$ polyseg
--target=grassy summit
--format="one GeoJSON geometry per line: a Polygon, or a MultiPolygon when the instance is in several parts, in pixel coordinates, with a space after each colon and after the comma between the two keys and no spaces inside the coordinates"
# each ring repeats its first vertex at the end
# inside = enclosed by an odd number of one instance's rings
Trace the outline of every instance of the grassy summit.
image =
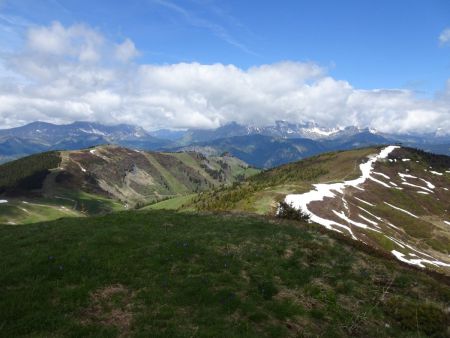
{"type": "Polygon", "coordinates": [[[180,214],[168,211],[129,211],[99,217],[62,219],[57,221],[20,226],[3,225],[0,229],[1,274],[0,279],[0,331],[2,336],[65,337],[89,336],[184,337],[190,336],[207,337],[359,336],[402,337],[447,336],[449,316],[446,308],[450,300],[448,280],[438,281],[423,272],[400,265],[395,260],[363,252],[350,241],[339,240],[308,224],[240,216],[180,214]]]}

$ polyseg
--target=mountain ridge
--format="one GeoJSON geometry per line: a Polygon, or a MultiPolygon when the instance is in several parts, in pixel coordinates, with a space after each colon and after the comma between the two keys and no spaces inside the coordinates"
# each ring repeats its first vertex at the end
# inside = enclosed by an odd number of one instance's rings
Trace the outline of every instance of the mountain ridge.
{"type": "Polygon", "coordinates": [[[337,150],[343,150],[373,145],[399,143],[420,148],[429,151],[450,155],[450,136],[442,134],[424,134],[398,135],[386,134],[367,128],[361,128],[354,126],[330,128],[323,128],[312,122],[292,123],[285,121],[276,121],[274,125],[260,127],[232,122],[214,129],[200,129],[174,130],[164,129],[147,131],[140,127],[125,124],[113,125],[105,125],[93,122],[76,122],[66,125],[56,125],[44,122],[35,122],[21,127],[0,130],[0,163],[35,153],[52,150],[72,150],[105,144],[111,144],[143,150],[176,151],[196,148],[201,151],[203,147],[218,154],[228,151],[253,165],[264,167],[271,167],[315,154],[301,149],[315,149],[316,153],[337,150]],[[274,154],[261,152],[269,142],[280,144],[273,151],[281,151],[281,143],[290,148],[290,154],[273,158],[274,154]],[[239,144],[233,144],[240,136],[242,141],[255,149],[253,156],[250,150],[242,151],[239,144]]]}

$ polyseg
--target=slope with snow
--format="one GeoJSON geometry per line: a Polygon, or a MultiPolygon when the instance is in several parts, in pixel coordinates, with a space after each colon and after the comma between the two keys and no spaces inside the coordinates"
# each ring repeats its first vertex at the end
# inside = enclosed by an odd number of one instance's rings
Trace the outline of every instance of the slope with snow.
{"type": "Polygon", "coordinates": [[[445,226],[450,218],[450,195],[447,190],[450,185],[450,175],[444,170],[438,171],[431,166],[410,150],[396,146],[387,146],[359,165],[361,174],[357,179],[335,183],[324,183],[314,184],[314,189],[302,194],[290,194],[285,197],[285,202],[309,215],[311,222],[317,223],[329,229],[349,235],[354,239],[390,252],[398,259],[404,262],[421,267],[432,267],[450,272],[450,231],[445,226]]]}

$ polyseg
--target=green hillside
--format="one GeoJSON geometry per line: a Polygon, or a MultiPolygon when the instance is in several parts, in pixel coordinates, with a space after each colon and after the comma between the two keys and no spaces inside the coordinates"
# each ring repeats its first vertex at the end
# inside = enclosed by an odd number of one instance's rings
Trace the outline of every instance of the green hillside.
{"type": "MultiPolygon", "coordinates": [[[[395,148],[388,157],[375,162],[370,177],[360,186],[346,188],[338,193],[335,189],[325,198],[320,198],[309,205],[309,211],[318,216],[316,222],[384,252],[390,253],[402,260],[418,266],[431,268],[450,275],[450,207],[450,157],[432,154],[409,148],[395,148]]],[[[173,204],[174,208],[184,210],[249,212],[270,215],[275,215],[279,202],[284,200],[287,196],[297,196],[312,191],[317,191],[314,184],[328,185],[356,179],[361,175],[360,165],[379,153],[382,148],[365,148],[356,150],[324,154],[269,170],[253,176],[241,183],[201,193],[193,198],[180,204],[173,204]]]]}
{"type": "Polygon", "coordinates": [[[99,217],[62,219],[57,221],[33,224],[22,227],[4,225],[0,227],[0,253],[2,257],[2,272],[0,276],[0,330],[3,337],[31,336],[36,337],[127,337],[292,337],[296,336],[363,337],[444,337],[448,334],[450,291],[447,280],[434,278],[420,271],[404,266],[390,258],[363,251],[364,247],[335,234],[329,235],[308,224],[240,216],[179,214],[168,211],[129,211],[99,217]]]}
{"type": "Polygon", "coordinates": [[[32,190],[41,188],[44,180],[49,173],[51,169],[57,168],[61,160],[58,152],[45,152],[20,159],[0,165],[0,193],[11,191],[17,193],[22,190],[32,190]]]}
{"type": "Polygon", "coordinates": [[[224,186],[241,181],[260,171],[231,156],[215,157],[206,157],[197,153],[164,153],[139,151],[115,146],[99,146],[94,148],[73,151],[53,152],[34,155],[15,161],[0,166],[0,200],[7,201],[0,204],[0,223],[21,224],[72,216],[87,216],[140,207],[176,197],[183,199],[196,192],[208,190],[215,187],[224,186]]]}
{"type": "Polygon", "coordinates": [[[339,152],[326,153],[264,171],[257,175],[251,177],[242,183],[202,193],[192,201],[191,207],[200,210],[233,211],[251,212],[261,214],[274,214],[278,202],[282,200],[286,194],[305,192],[311,188],[311,184],[321,182],[336,182],[357,177],[359,173],[358,164],[370,154],[377,151],[375,147],[339,152]]]}

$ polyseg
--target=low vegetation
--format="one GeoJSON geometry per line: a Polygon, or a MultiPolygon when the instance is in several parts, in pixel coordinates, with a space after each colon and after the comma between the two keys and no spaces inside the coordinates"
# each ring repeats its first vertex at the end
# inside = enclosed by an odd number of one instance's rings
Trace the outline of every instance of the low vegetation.
{"type": "Polygon", "coordinates": [[[61,160],[58,152],[47,152],[33,155],[0,165],[0,193],[7,191],[19,192],[21,190],[26,190],[41,189],[44,180],[48,174],[50,169],[57,168],[61,160]]]}
{"type": "Polygon", "coordinates": [[[191,205],[187,206],[200,211],[213,210],[220,211],[229,210],[250,211],[265,214],[275,212],[274,205],[278,205],[288,192],[306,190],[310,188],[311,184],[320,181],[336,181],[359,175],[357,166],[367,155],[376,151],[373,147],[357,150],[342,152],[334,152],[320,155],[267,170],[253,176],[242,182],[236,183],[228,187],[224,187],[200,193],[197,198],[193,199],[191,205]],[[263,206],[258,205],[264,200],[263,206]]]}
{"type": "Polygon", "coordinates": [[[62,219],[57,221],[33,224],[23,227],[4,225],[0,228],[0,248],[2,272],[0,276],[0,330],[2,336],[103,337],[119,336],[154,337],[291,337],[298,336],[369,337],[445,337],[448,333],[450,290],[446,280],[439,281],[417,270],[401,266],[396,261],[363,252],[350,241],[339,241],[307,223],[256,218],[244,216],[182,214],[168,211],[129,211],[99,217],[62,219]]]}

